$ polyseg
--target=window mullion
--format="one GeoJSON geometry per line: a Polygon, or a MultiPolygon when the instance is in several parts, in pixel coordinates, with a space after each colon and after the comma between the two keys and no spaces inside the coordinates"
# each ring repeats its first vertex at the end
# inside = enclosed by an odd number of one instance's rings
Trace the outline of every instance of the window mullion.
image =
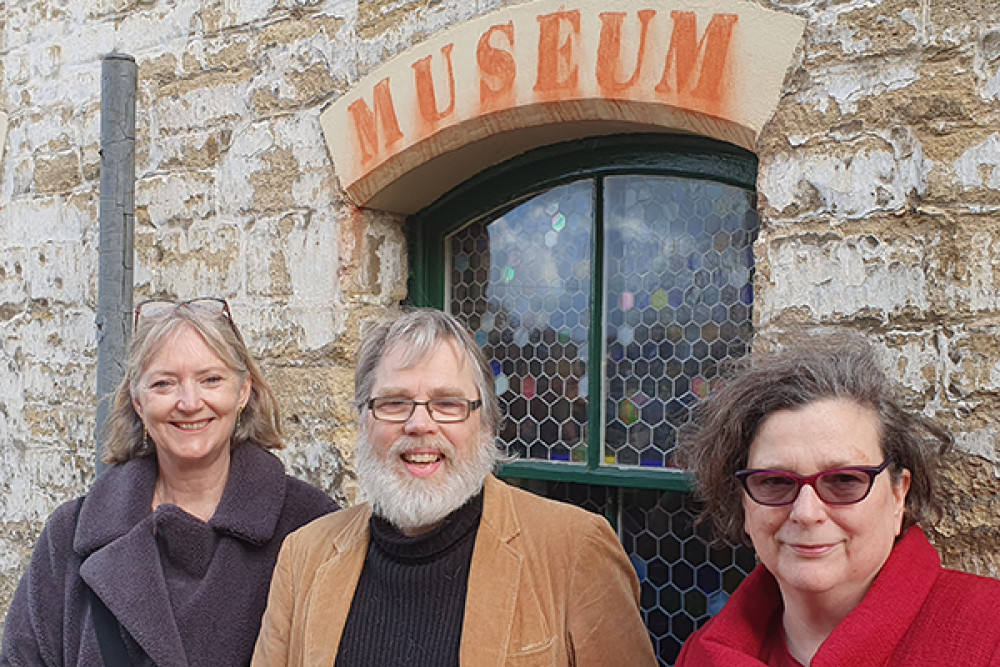
{"type": "Polygon", "coordinates": [[[599,177],[595,179],[594,196],[594,212],[592,242],[590,299],[591,303],[591,311],[587,372],[588,388],[587,468],[594,471],[603,464],[604,420],[604,321],[603,312],[604,294],[603,267],[604,235],[603,178],[599,177]]]}

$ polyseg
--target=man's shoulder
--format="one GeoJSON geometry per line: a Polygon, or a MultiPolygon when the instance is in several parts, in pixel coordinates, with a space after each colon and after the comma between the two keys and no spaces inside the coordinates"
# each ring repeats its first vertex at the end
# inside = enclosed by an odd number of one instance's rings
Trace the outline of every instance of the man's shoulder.
{"type": "Polygon", "coordinates": [[[359,504],[348,508],[342,509],[323,515],[291,533],[286,540],[286,548],[300,557],[321,558],[346,548],[356,540],[366,537],[370,507],[365,504],[359,504]]]}
{"type": "Polygon", "coordinates": [[[564,502],[547,498],[509,484],[500,480],[494,480],[493,491],[509,500],[509,507],[516,517],[520,530],[524,532],[536,532],[544,536],[561,537],[569,533],[575,533],[586,527],[598,527],[606,520],[599,515],[574,505],[564,502]]]}

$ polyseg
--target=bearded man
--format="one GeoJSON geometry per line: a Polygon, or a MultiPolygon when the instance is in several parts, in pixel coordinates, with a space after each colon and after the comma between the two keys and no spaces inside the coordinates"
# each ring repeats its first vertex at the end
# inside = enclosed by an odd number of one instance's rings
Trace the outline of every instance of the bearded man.
{"type": "Polygon", "coordinates": [[[450,314],[421,308],[375,328],[361,343],[355,382],[355,400],[360,413],[356,471],[365,502],[315,521],[287,538],[278,560],[252,665],[420,666],[553,665],[656,665],[651,643],[639,613],[637,576],[605,518],[507,485],[490,474],[501,456],[495,440],[501,414],[490,367],[467,331],[450,314]]]}

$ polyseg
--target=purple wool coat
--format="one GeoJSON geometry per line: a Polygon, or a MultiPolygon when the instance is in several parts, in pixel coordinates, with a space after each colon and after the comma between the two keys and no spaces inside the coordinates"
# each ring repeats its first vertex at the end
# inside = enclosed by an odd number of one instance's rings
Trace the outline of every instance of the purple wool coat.
{"type": "Polygon", "coordinates": [[[86,586],[90,586],[119,621],[125,645],[135,664],[174,667],[248,665],[260,624],[277,555],[285,535],[338,507],[334,501],[316,488],[286,475],[280,461],[272,454],[251,444],[234,448],[229,478],[214,516],[206,524],[173,505],[162,505],[153,513],[150,509],[157,473],[155,457],[140,458],[109,468],[99,477],[81,504],[74,500],[57,507],[45,526],[8,610],[0,655],[0,666],[102,666],[86,586]]]}

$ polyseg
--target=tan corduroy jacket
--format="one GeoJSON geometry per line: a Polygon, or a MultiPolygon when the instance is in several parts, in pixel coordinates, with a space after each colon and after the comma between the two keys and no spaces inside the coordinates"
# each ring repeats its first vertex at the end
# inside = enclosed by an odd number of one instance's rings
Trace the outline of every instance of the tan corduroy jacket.
{"type": "MultiPolygon", "coordinates": [[[[639,588],[635,573],[606,519],[576,507],[549,500],[507,485],[491,476],[486,479],[483,512],[472,557],[460,650],[462,666],[610,666],[644,667],[656,665],[649,637],[640,617],[638,602],[639,588]]],[[[323,517],[287,537],[279,557],[252,663],[254,667],[332,666],[367,551],[370,507],[364,504],[323,517]]]]}

